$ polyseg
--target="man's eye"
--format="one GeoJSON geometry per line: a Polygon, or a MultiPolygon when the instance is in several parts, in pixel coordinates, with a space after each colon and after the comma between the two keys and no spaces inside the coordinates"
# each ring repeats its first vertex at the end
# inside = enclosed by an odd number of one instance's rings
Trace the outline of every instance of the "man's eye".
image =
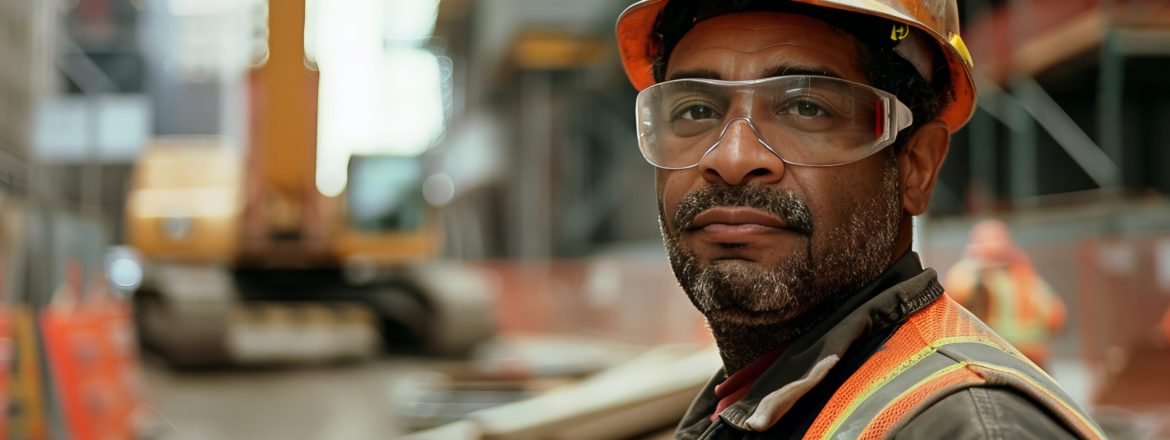
{"type": "Polygon", "coordinates": [[[827,114],[824,108],[814,102],[807,100],[796,100],[798,101],[791,102],[786,110],[791,114],[795,114],[799,116],[809,118],[823,116],[827,114]]]}
{"type": "Polygon", "coordinates": [[[685,108],[678,114],[678,118],[690,120],[701,120],[717,118],[718,116],[716,111],[712,108],[706,105],[696,104],[685,108]]]}

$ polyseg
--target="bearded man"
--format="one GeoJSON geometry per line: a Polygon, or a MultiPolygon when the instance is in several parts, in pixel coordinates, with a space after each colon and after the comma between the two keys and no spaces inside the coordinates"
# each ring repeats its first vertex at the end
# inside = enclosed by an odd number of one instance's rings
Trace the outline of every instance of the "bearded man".
{"type": "Polygon", "coordinates": [[[655,166],[661,227],[672,267],[685,292],[708,320],[724,364],[678,425],[677,438],[1033,437],[1038,438],[1102,437],[1099,429],[1049,377],[944,294],[933,269],[925,269],[911,249],[912,217],[925,212],[952,134],[970,118],[975,102],[970,59],[959,35],[955,0],[644,0],[629,7],[618,20],[618,39],[625,72],[639,92],[635,109],[639,147],[646,160],[655,166]]]}

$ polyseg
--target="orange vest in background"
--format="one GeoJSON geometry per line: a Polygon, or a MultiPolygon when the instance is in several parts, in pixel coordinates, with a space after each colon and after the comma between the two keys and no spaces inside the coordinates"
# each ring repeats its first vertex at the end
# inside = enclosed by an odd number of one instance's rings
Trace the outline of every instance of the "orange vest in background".
{"type": "Polygon", "coordinates": [[[943,398],[967,388],[984,386],[1010,388],[1040,404],[1071,432],[1088,439],[1105,438],[1100,429],[1063,391],[1050,377],[952,299],[944,295],[929,306],[911,316],[906,323],[837,390],[805,435],[806,439],[832,438],[869,439],[887,438],[915,416],[943,398]]]}
{"type": "Polygon", "coordinates": [[[1035,271],[1029,261],[1008,262],[998,266],[986,265],[971,257],[958,262],[947,274],[944,285],[948,295],[971,310],[1007,341],[1034,362],[1043,365],[1048,357],[1048,342],[1064,325],[1065,309],[1063,304],[1050,287],[1035,271]]]}
{"type": "Polygon", "coordinates": [[[1165,342],[1170,346],[1170,309],[1167,309],[1162,318],[1160,325],[1163,337],[1165,342]]]}

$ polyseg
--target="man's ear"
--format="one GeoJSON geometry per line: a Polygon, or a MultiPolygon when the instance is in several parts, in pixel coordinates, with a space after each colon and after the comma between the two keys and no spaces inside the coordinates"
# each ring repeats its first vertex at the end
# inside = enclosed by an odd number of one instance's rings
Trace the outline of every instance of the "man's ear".
{"type": "Polygon", "coordinates": [[[921,126],[907,142],[898,158],[900,177],[903,191],[902,202],[903,209],[911,215],[920,215],[926,211],[944,159],[949,148],[950,132],[944,123],[936,119],[921,126]]]}

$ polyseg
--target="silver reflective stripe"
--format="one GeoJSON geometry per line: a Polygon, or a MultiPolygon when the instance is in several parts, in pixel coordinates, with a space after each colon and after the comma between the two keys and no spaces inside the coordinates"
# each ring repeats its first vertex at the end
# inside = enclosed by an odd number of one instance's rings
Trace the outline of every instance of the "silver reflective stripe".
{"type": "MultiPolygon", "coordinates": [[[[871,422],[900,397],[927,383],[934,376],[962,368],[969,368],[979,370],[984,381],[1000,385],[1007,385],[1034,398],[1054,413],[1060,415],[1065,424],[1075,432],[1080,432],[1079,426],[1083,423],[1101,437],[1100,430],[1072,401],[1048,375],[1031,364],[995,346],[977,342],[957,342],[936,347],[934,352],[909,366],[862,401],[838,424],[827,433],[827,437],[835,439],[854,439],[859,437],[871,422]],[[1081,420],[1064,420],[1064,414],[1070,413],[1081,420]]],[[[913,411],[904,415],[900,425],[931,404],[972,384],[961,384],[953,389],[943,390],[923,401],[913,411]]]]}
{"type": "Polygon", "coordinates": [[[969,363],[983,374],[988,383],[1009,386],[1032,397],[1036,401],[1042,403],[1053,413],[1059,416],[1072,431],[1087,434],[1079,426],[1086,426],[1096,438],[1106,438],[1098,425],[1080,408],[1048,374],[1025,359],[984,344],[962,343],[943,346],[939,351],[960,361],[969,363]]]}
{"type": "Polygon", "coordinates": [[[863,401],[850,414],[839,426],[836,431],[830,431],[830,438],[856,439],[870,422],[896,397],[905,391],[914,388],[916,384],[926,379],[934,373],[958,363],[946,356],[935,352],[922,359],[896,376],[863,401]]]}
{"type": "Polygon", "coordinates": [[[1071,406],[1072,400],[1052,378],[1033,364],[998,348],[978,343],[968,343],[947,344],[939,348],[939,353],[944,354],[958,361],[965,361],[975,363],[996,365],[1008,368],[1041,386],[1075,410],[1080,410],[1071,406]]]}

